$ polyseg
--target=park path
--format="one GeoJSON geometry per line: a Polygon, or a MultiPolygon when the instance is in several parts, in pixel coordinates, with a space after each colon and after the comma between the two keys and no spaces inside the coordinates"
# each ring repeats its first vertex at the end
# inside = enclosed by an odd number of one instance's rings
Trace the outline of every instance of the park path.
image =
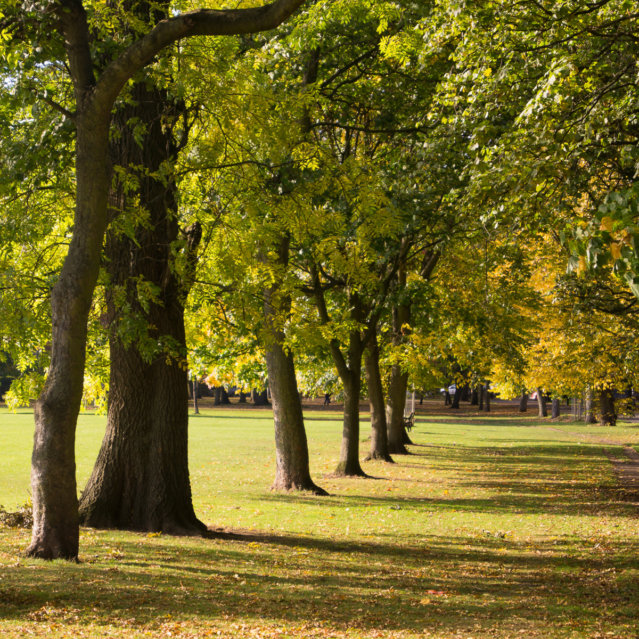
{"type": "Polygon", "coordinates": [[[639,506],[639,454],[634,448],[616,440],[598,437],[593,435],[579,435],[554,427],[549,427],[549,429],[560,433],[582,443],[592,443],[601,444],[604,448],[604,452],[613,466],[620,487],[626,495],[627,499],[639,506]],[[616,448],[608,448],[612,446],[616,448]]]}
{"type": "Polygon", "coordinates": [[[613,466],[620,486],[627,496],[629,500],[639,505],[639,453],[633,448],[629,446],[624,446],[623,451],[625,458],[618,457],[618,450],[605,449],[606,454],[613,466]]]}

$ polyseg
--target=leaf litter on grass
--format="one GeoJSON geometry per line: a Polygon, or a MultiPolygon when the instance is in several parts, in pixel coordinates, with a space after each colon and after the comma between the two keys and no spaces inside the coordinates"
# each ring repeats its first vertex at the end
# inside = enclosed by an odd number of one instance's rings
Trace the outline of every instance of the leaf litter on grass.
{"type": "MultiPolygon", "coordinates": [[[[428,436],[415,429],[413,455],[396,458],[396,465],[374,462],[365,468],[377,479],[326,479],[331,498],[269,492],[272,468],[252,465],[253,483],[243,484],[242,443],[247,436],[270,451],[272,434],[267,420],[253,420],[224,434],[224,451],[214,444],[218,433],[202,418],[192,467],[207,471],[193,476],[195,502],[204,505],[208,523],[223,530],[243,529],[239,538],[195,539],[82,530],[80,565],[16,559],[28,542],[28,530],[0,529],[0,626],[3,636],[169,637],[357,637],[508,638],[521,636],[556,638],[631,637],[638,612],[636,512],[599,489],[615,481],[607,458],[596,445],[580,446],[542,428],[507,426],[466,425],[460,430],[449,422],[422,425],[428,436]]],[[[334,425],[313,421],[309,433],[310,450],[324,459],[336,454],[334,425]]]]}

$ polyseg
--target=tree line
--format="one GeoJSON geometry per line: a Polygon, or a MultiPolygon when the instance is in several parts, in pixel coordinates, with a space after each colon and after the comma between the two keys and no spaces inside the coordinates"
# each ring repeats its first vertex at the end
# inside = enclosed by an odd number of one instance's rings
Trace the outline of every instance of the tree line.
{"type": "Polygon", "coordinates": [[[11,5],[0,18],[2,36],[0,296],[1,344],[21,372],[7,395],[15,403],[38,394],[32,480],[34,527],[29,554],[42,558],[78,557],[78,525],[194,534],[205,531],[191,504],[187,454],[188,376],[253,388],[268,379],[273,401],[277,466],[274,488],[323,491],[310,476],[300,393],[340,388],[344,399],[342,443],[336,474],[361,475],[359,402],[364,388],[371,404],[371,459],[407,453],[403,416],[406,390],[455,383],[514,397],[531,388],[554,397],[598,394],[602,405],[614,388],[633,387],[636,375],[636,207],[637,127],[635,74],[637,14],[631,1],[582,2],[374,2],[367,0],[281,0],[256,8],[211,10],[158,2],[90,3],[62,0],[11,5]],[[94,470],[78,502],[74,458],[75,425],[83,397],[106,401],[107,429],[94,470]]]}

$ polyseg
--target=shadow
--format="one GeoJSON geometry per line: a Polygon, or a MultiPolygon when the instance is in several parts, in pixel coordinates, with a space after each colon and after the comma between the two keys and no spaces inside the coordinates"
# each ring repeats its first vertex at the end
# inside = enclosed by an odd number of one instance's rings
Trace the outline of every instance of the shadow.
{"type": "Polygon", "coordinates": [[[381,543],[338,541],[320,538],[237,531],[216,531],[211,539],[182,543],[159,537],[149,541],[132,535],[118,541],[115,560],[102,548],[79,565],[50,561],[2,569],[0,618],[22,623],[28,620],[46,625],[54,622],[59,632],[77,623],[138,629],[157,634],[165,623],[196,624],[196,630],[227,623],[240,624],[234,636],[257,636],[266,619],[278,626],[303,625],[298,631],[287,630],[289,636],[310,636],[316,630],[326,636],[354,632],[383,636],[395,632],[420,636],[426,627],[439,629],[441,636],[472,632],[475,637],[491,636],[498,627],[502,636],[516,636],[528,627],[548,629],[551,636],[567,636],[578,619],[582,636],[596,636],[591,627],[605,626],[612,617],[617,624],[636,623],[638,586],[635,580],[618,578],[622,571],[639,571],[639,542],[635,539],[616,539],[614,553],[583,541],[567,538],[537,542],[534,547],[488,534],[476,537],[413,535],[400,540],[390,532],[381,543]]]}

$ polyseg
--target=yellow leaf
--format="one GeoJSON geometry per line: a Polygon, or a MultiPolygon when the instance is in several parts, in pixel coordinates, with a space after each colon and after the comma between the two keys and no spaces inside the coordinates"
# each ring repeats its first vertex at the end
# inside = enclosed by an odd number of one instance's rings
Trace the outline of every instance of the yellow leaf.
{"type": "Polygon", "coordinates": [[[621,247],[620,243],[616,242],[612,242],[610,246],[612,257],[616,260],[620,258],[621,256],[621,247]]]}
{"type": "Polygon", "coordinates": [[[600,226],[600,230],[602,231],[606,231],[611,232],[613,229],[614,220],[610,217],[606,216],[602,218],[600,226]]]}

